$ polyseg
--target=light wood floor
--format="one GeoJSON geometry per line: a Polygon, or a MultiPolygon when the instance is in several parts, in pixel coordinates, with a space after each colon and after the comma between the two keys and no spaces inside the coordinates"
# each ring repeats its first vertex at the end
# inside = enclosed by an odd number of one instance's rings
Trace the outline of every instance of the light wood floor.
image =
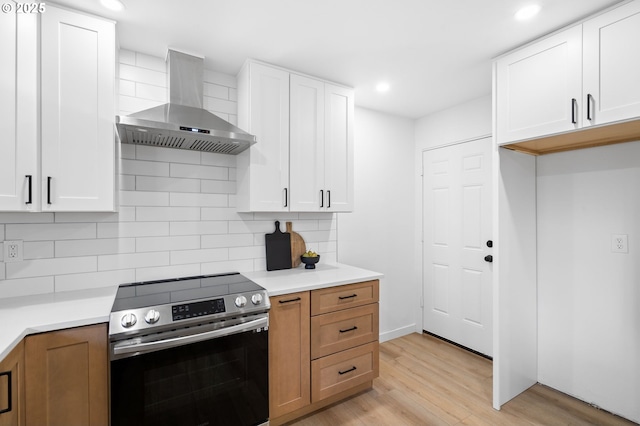
{"type": "Polygon", "coordinates": [[[587,404],[544,386],[536,385],[503,406],[501,412],[492,409],[492,365],[491,361],[430,336],[415,333],[380,344],[380,377],[374,380],[374,388],[290,424],[298,426],[379,425],[576,425],[636,425],[631,422],[597,409],[587,404]]]}

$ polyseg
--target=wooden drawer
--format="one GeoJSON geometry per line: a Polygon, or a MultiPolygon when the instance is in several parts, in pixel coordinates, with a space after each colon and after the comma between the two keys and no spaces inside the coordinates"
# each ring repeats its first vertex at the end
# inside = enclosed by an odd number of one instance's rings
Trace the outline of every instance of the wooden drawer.
{"type": "Polygon", "coordinates": [[[312,402],[316,402],[378,377],[379,373],[379,363],[378,358],[379,346],[377,341],[370,343],[315,360],[311,362],[312,378],[312,402]]]}
{"type": "Polygon", "coordinates": [[[379,298],[379,280],[373,280],[364,282],[311,291],[311,315],[313,316],[364,305],[378,302],[379,298]]]}
{"type": "Polygon", "coordinates": [[[379,330],[379,305],[376,303],[363,306],[311,317],[311,358],[314,359],[367,343],[378,340],[379,330]]]}

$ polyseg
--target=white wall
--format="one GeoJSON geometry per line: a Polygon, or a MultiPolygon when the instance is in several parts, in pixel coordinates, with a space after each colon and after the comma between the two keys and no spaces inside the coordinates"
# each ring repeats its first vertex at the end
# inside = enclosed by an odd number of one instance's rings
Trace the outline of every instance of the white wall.
{"type": "Polygon", "coordinates": [[[414,151],[413,135],[414,129],[413,120],[396,117],[362,108],[355,108],[355,207],[353,213],[337,213],[338,245],[338,261],[344,263],[380,272],[385,275],[380,284],[380,337],[383,341],[413,332],[415,327],[414,311],[417,303],[416,290],[418,286],[412,274],[414,258],[412,251],[416,235],[412,220],[415,203],[413,187],[414,179],[412,166],[414,151]]]}
{"type": "MultiPolygon", "coordinates": [[[[280,220],[283,231],[285,221],[292,221],[294,229],[305,239],[308,248],[320,252],[326,261],[336,261],[336,222],[334,214],[285,214],[237,213],[235,207],[235,187],[236,165],[234,156],[122,144],[120,179],[120,208],[118,213],[0,213],[0,240],[24,240],[24,262],[3,263],[0,250],[0,298],[118,285],[126,282],[221,272],[265,270],[264,233],[273,232],[275,219],[280,220]]],[[[167,102],[165,60],[121,49],[119,71],[119,98],[120,114],[127,114],[167,102]]],[[[204,107],[233,123],[237,122],[236,77],[204,70],[204,107]]]]}
{"type": "Polygon", "coordinates": [[[538,157],[537,174],[538,284],[538,348],[539,354],[538,381],[640,423],[640,141],[542,156],[538,157]],[[629,252],[625,254],[611,252],[611,234],[628,234],[629,252]]]}

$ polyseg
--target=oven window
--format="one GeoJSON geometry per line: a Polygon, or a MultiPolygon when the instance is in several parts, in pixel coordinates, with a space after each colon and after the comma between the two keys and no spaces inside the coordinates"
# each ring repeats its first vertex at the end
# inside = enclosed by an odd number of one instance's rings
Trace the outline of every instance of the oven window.
{"type": "Polygon", "coordinates": [[[268,332],[247,332],[118,360],[111,362],[111,425],[182,425],[186,426],[223,425],[257,425],[268,421],[268,332]]]}

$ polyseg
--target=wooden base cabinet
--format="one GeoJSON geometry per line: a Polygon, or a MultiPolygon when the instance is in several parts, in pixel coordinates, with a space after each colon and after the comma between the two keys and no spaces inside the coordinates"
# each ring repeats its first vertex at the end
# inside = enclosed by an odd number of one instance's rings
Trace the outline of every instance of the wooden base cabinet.
{"type": "Polygon", "coordinates": [[[279,296],[271,297],[269,341],[270,397],[270,424],[275,425],[282,424],[353,395],[371,387],[373,379],[379,376],[379,312],[378,308],[379,290],[379,280],[365,282],[279,296]]]}
{"type": "Polygon", "coordinates": [[[108,360],[106,323],[97,325],[75,328],[28,336],[25,340],[25,385],[26,425],[40,426],[47,425],[108,425],[108,360]]]}
{"type": "Polygon", "coordinates": [[[22,340],[9,354],[6,358],[0,361],[0,426],[25,426],[25,411],[24,396],[25,392],[24,379],[24,343],[22,340]]]}

